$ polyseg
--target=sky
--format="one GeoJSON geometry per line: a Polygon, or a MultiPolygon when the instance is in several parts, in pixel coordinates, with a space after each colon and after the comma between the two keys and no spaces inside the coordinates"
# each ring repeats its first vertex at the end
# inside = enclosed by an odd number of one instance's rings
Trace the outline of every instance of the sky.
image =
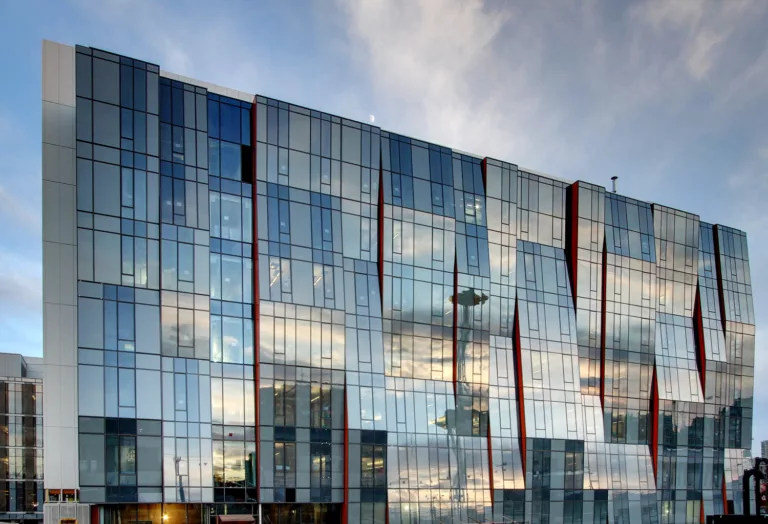
{"type": "MultiPolygon", "coordinates": [[[[700,214],[702,221],[724,224],[747,232],[757,327],[755,375],[768,375],[766,332],[768,309],[768,63],[768,0],[590,1],[377,0],[253,1],[58,0],[49,2],[0,0],[0,122],[0,351],[42,356],[41,151],[41,39],[96,47],[159,64],[162,69],[248,92],[264,95],[366,122],[372,114],[383,129],[501,160],[570,180],[582,180],[608,187],[615,174],[621,194],[700,214]]],[[[753,454],[759,455],[759,440],[768,439],[768,388],[756,379],[753,454]]]]}

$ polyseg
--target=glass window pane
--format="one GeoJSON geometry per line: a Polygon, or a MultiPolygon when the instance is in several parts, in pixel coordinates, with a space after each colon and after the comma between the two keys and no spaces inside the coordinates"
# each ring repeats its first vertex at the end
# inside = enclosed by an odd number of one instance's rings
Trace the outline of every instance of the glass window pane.
{"type": "Polygon", "coordinates": [[[240,425],[244,425],[244,388],[242,380],[230,379],[223,379],[223,420],[224,424],[240,425]]]}
{"type": "Polygon", "coordinates": [[[104,435],[100,434],[81,434],[79,437],[79,477],[81,485],[104,485],[105,481],[105,464],[104,445],[105,447],[104,435]]]}
{"type": "Polygon", "coordinates": [[[242,241],[242,206],[240,197],[226,194],[221,194],[221,237],[226,239],[238,241],[242,241]]]}
{"type": "Polygon", "coordinates": [[[221,266],[222,282],[221,299],[236,302],[242,302],[243,295],[242,294],[243,285],[242,278],[242,259],[238,257],[223,255],[221,257],[221,266]]]}
{"type": "Polygon", "coordinates": [[[241,113],[240,108],[222,102],[219,106],[220,110],[221,128],[220,139],[237,143],[239,148],[239,144],[241,140],[241,113]]]}
{"type": "Polygon", "coordinates": [[[308,153],[310,152],[310,117],[294,112],[290,112],[290,148],[300,151],[308,153]]]}
{"type": "Polygon", "coordinates": [[[78,387],[79,391],[78,396],[79,400],[78,403],[80,416],[89,416],[104,417],[104,368],[97,366],[92,366],[80,365],[78,369],[78,387]]]}
{"type": "Polygon", "coordinates": [[[117,216],[121,216],[120,205],[121,201],[120,178],[120,168],[114,165],[98,162],[94,162],[93,169],[93,192],[98,197],[94,199],[94,212],[107,215],[117,216]]]}
{"type": "Polygon", "coordinates": [[[114,62],[98,58],[93,58],[93,99],[118,105],[120,102],[119,65],[114,62]]]}
{"type": "Polygon", "coordinates": [[[359,129],[346,126],[342,126],[342,161],[360,165],[361,145],[361,133],[359,129]]]}
{"type": "Polygon", "coordinates": [[[241,145],[222,141],[220,144],[220,160],[221,164],[220,169],[220,176],[238,181],[242,179],[241,174],[241,145]]]}
{"type": "Polygon", "coordinates": [[[232,363],[243,363],[243,320],[240,318],[226,317],[222,317],[223,362],[232,363]]]}
{"type": "Polygon", "coordinates": [[[118,107],[98,102],[93,102],[93,142],[116,148],[120,148],[120,112],[118,107]]]}
{"type": "Polygon", "coordinates": [[[161,402],[158,401],[161,397],[161,377],[159,371],[145,370],[136,370],[136,378],[137,382],[140,386],[137,391],[136,405],[137,411],[137,417],[148,419],[161,419],[161,402]]]}
{"type": "Polygon", "coordinates": [[[162,485],[162,450],[160,437],[155,437],[139,436],[137,439],[137,457],[138,485],[143,486],[162,485]]]}
{"type": "Polygon", "coordinates": [[[95,279],[98,282],[118,285],[122,283],[121,274],[121,239],[120,235],[96,231],[94,234],[94,247],[95,279]]]}
{"type": "Polygon", "coordinates": [[[135,407],[135,377],[133,369],[126,369],[120,368],[118,375],[118,384],[119,406],[122,407],[135,407]]]}

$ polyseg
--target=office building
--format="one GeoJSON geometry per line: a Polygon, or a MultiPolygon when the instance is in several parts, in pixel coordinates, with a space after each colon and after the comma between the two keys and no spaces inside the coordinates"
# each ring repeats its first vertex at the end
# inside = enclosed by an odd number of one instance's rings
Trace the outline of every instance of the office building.
{"type": "Polygon", "coordinates": [[[19,354],[0,353],[0,522],[21,522],[42,521],[44,497],[43,474],[43,363],[41,358],[25,357],[19,354]]]}
{"type": "Polygon", "coordinates": [[[93,523],[199,522],[250,514],[267,522],[497,522],[636,523],[699,522],[701,515],[741,510],[740,477],[751,443],[754,322],[746,238],[742,231],[702,221],[697,215],[627,197],[586,182],[557,180],[504,161],[468,154],[333,115],[175,75],[153,64],[91,48],[43,43],[43,173],[46,417],[46,491],[69,500],[45,505],[52,524],[65,513],[93,523]]]}

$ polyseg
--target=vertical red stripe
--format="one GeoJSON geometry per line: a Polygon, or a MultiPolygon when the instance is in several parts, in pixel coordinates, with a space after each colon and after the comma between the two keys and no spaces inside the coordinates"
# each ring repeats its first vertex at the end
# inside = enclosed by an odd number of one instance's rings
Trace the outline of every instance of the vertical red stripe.
{"type": "MultiPolygon", "coordinates": [[[[494,489],[493,466],[493,459],[492,446],[491,431],[490,418],[488,418],[487,425],[487,442],[488,454],[489,476],[490,490],[491,506],[494,502],[494,489]]],[[[484,189],[487,197],[488,192],[487,179],[487,158],[484,158],[481,163],[482,176],[484,189]]]]}
{"type": "MultiPolygon", "coordinates": [[[[454,396],[458,393],[457,389],[458,367],[458,306],[459,308],[458,300],[458,274],[457,261],[455,256],[454,261],[453,297],[452,295],[453,305],[453,339],[452,343],[453,357],[453,374],[452,378],[453,382],[454,396]]],[[[455,400],[458,405],[458,399],[455,399],[455,400]]]]}
{"type": "Polygon", "coordinates": [[[697,353],[697,364],[702,391],[702,395],[706,398],[706,361],[705,342],[703,326],[703,315],[701,307],[700,287],[697,284],[694,305],[694,337],[697,353]]]}
{"type": "Polygon", "coordinates": [[[254,96],[251,113],[251,129],[252,165],[252,211],[253,215],[252,222],[252,253],[253,275],[252,281],[254,340],[254,402],[256,422],[256,456],[257,467],[255,467],[256,487],[257,495],[260,500],[260,455],[259,390],[259,370],[260,348],[259,339],[260,333],[259,324],[259,308],[260,304],[259,283],[258,232],[257,192],[257,104],[254,96]]]}
{"type": "Polygon", "coordinates": [[[727,515],[729,514],[728,507],[727,491],[726,484],[725,473],[723,473],[722,484],[721,483],[722,492],[723,510],[723,514],[727,515]]]}
{"type": "Polygon", "coordinates": [[[481,164],[481,170],[482,174],[483,186],[487,196],[488,191],[487,186],[487,157],[482,159],[481,164]]]}
{"type": "Polygon", "coordinates": [[[652,388],[652,392],[650,415],[651,418],[650,423],[651,429],[650,448],[652,464],[654,472],[654,477],[658,478],[657,472],[658,462],[658,443],[659,407],[659,400],[657,378],[656,369],[654,364],[651,388],[652,388]]]}
{"type": "Polygon", "coordinates": [[[722,272],[719,241],[719,226],[713,226],[713,238],[718,289],[718,294],[720,306],[720,311],[723,333],[725,333],[727,322],[725,312],[725,296],[723,284],[722,272]]]}
{"type": "Polygon", "coordinates": [[[380,290],[380,298],[382,302],[382,311],[383,313],[384,288],[383,290],[384,280],[384,217],[383,170],[380,166],[379,173],[379,181],[378,204],[377,216],[378,222],[378,251],[377,255],[378,261],[378,271],[380,290]]]}
{"type": "Polygon", "coordinates": [[[606,344],[607,306],[607,246],[604,239],[602,259],[602,279],[601,302],[601,357],[600,368],[600,398],[603,411],[605,410],[605,390],[606,344]]]}
{"type": "Polygon", "coordinates": [[[90,507],[90,524],[100,524],[99,506],[95,505],[94,505],[90,507]]]}
{"type": "Polygon", "coordinates": [[[578,232],[579,228],[578,205],[579,182],[575,182],[568,187],[566,195],[566,215],[568,218],[569,233],[566,239],[566,251],[568,263],[568,271],[571,281],[571,289],[574,308],[576,307],[577,289],[578,247],[578,232]]]}
{"type": "MultiPolygon", "coordinates": [[[[384,211],[385,206],[384,201],[383,163],[381,160],[381,154],[380,152],[379,165],[380,163],[379,174],[378,213],[377,211],[378,223],[378,271],[380,290],[381,310],[383,319],[384,311],[384,269],[384,224],[385,220],[384,211]]],[[[387,497],[385,509],[385,524],[389,524],[389,506],[387,497]]]]}
{"type": "Polygon", "coordinates": [[[349,514],[349,439],[349,428],[347,402],[347,384],[345,379],[344,390],[344,445],[343,449],[344,461],[343,465],[344,469],[343,478],[343,496],[342,519],[342,524],[348,524],[349,514]]]}
{"type": "Polygon", "coordinates": [[[491,433],[491,429],[490,420],[488,420],[487,425],[487,443],[488,453],[489,475],[490,492],[491,502],[492,506],[494,502],[494,488],[493,465],[492,446],[491,433]]]}
{"type": "Polygon", "coordinates": [[[520,448],[523,476],[524,480],[526,475],[527,441],[525,414],[523,378],[521,338],[520,333],[518,303],[516,299],[515,305],[513,335],[515,355],[516,387],[518,413],[520,448]]]}

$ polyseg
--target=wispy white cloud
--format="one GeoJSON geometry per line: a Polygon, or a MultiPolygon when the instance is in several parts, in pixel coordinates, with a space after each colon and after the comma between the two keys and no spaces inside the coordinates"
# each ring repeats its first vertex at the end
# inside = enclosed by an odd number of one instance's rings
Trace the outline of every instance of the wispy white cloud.
{"type": "Polygon", "coordinates": [[[364,2],[344,1],[339,3],[346,16],[342,21],[347,28],[353,62],[371,82],[376,98],[385,105],[378,121],[387,129],[409,133],[420,132],[423,137],[448,145],[478,150],[481,145],[498,153],[509,150],[510,138],[519,147],[528,142],[524,130],[515,131],[504,123],[507,116],[496,111],[506,98],[517,99],[521,109],[538,105],[537,97],[533,94],[522,96],[525,91],[520,83],[528,78],[518,71],[496,67],[497,50],[493,44],[502,29],[514,16],[514,12],[493,10],[478,1],[444,3],[422,0],[391,3],[383,1],[364,2]]]}
{"type": "MultiPolygon", "coordinates": [[[[730,73],[741,28],[767,11],[760,0],[728,3],[692,0],[684,2],[648,1],[609,9],[603,4],[587,2],[569,6],[547,4],[493,4],[484,1],[450,2],[419,0],[399,2],[336,0],[345,16],[338,17],[338,29],[346,38],[346,48],[355,66],[370,80],[377,104],[377,120],[383,127],[458,148],[519,163],[568,178],[594,172],[596,163],[616,154],[644,156],[646,182],[661,183],[675,158],[700,135],[712,133],[716,106],[710,101],[734,81],[730,73]],[[695,112],[691,108],[693,99],[702,99],[695,112]]],[[[613,172],[601,175],[606,181],[613,172]]]]}
{"type": "MultiPolygon", "coordinates": [[[[723,220],[749,231],[758,325],[767,313],[761,291],[768,283],[760,270],[768,264],[768,219],[762,197],[766,190],[766,139],[757,133],[764,128],[765,94],[768,90],[768,3],[763,0],[653,0],[630,2],[496,2],[476,0],[340,0],[305,4],[301,10],[263,2],[186,3],[181,5],[140,0],[73,0],[80,10],[73,12],[80,44],[102,47],[159,63],[166,70],[363,120],[372,112],[383,128],[480,154],[497,157],[566,178],[606,183],[612,174],[622,175],[621,189],[632,195],[700,212],[706,221],[715,213],[723,220]]],[[[27,194],[0,176],[0,185],[13,195],[27,194]]],[[[768,434],[756,416],[756,437],[768,434]]],[[[764,348],[762,330],[758,335],[758,348],[764,348]]]]}

